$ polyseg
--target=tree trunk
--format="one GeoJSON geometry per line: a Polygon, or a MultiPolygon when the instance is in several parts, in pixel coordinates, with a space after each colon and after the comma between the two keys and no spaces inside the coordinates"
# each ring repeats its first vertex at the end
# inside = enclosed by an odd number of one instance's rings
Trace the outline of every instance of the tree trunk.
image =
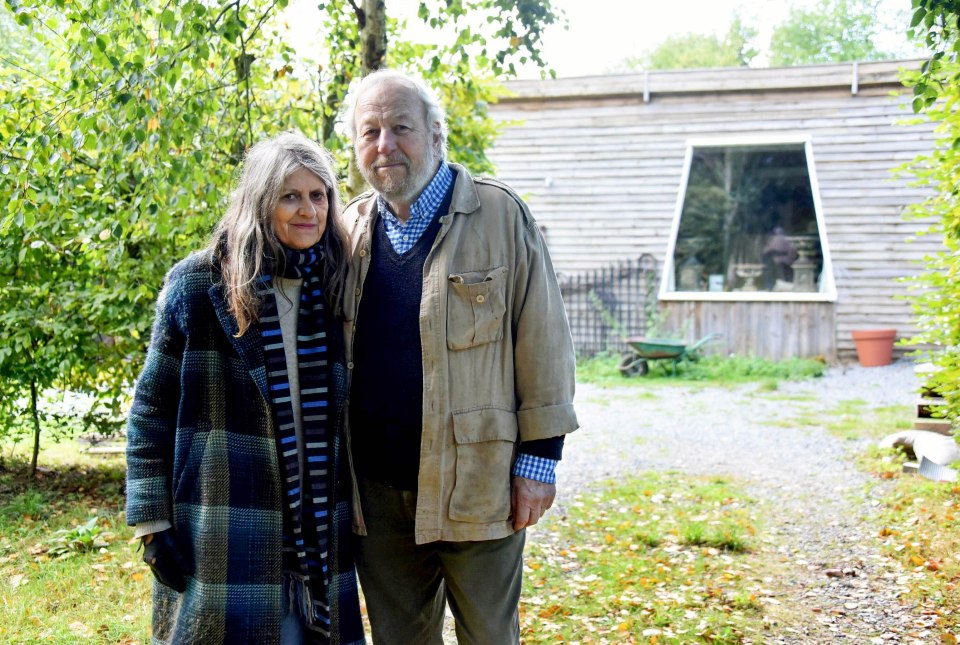
{"type": "Polygon", "coordinates": [[[387,48],[387,38],[385,0],[363,0],[363,9],[364,19],[361,29],[361,41],[362,45],[361,58],[361,74],[364,76],[383,67],[387,48]]]}
{"type": "MultiPolygon", "coordinates": [[[[387,37],[385,0],[363,0],[360,37],[361,43],[361,76],[365,76],[370,73],[379,70],[384,66],[387,48],[387,37]]],[[[364,181],[356,167],[356,163],[350,163],[347,181],[348,198],[351,198],[362,192],[366,186],[364,181]]]]}
{"type": "Polygon", "coordinates": [[[30,477],[33,478],[36,474],[38,458],[40,437],[41,429],[39,417],[37,384],[35,380],[31,380],[31,409],[34,425],[34,441],[30,471],[30,477]]]}

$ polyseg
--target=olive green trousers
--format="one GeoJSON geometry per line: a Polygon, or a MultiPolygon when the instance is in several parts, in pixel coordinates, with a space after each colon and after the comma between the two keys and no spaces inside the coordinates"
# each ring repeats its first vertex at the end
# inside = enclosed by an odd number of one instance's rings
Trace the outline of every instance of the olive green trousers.
{"type": "Polygon", "coordinates": [[[360,484],[361,505],[368,534],[359,538],[357,568],[371,626],[374,645],[441,645],[445,602],[449,604],[455,623],[457,639],[459,644],[506,645],[519,642],[519,603],[522,575],[522,555],[525,539],[524,529],[503,539],[469,542],[438,542],[416,545],[414,538],[416,492],[395,489],[364,479],[360,484]]]}

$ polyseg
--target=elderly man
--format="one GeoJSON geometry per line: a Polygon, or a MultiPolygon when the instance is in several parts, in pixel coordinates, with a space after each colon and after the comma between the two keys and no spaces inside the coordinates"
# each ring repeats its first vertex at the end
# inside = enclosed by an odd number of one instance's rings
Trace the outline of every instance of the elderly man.
{"type": "Polygon", "coordinates": [[[524,201],[500,182],[472,177],[462,166],[445,161],[446,136],[445,113],[424,83],[394,71],[382,70],[366,77],[351,91],[344,120],[353,141],[358,168],[374,190],[352,201],[345,213],[353,255],[345,305],[348,367],[352,369],[349,413],[352,451],[359,489],[356,520],[359,537],[358,570],[376,643],[440,643],[445,599],[449,602],[460,643],[516,643],[519,639],[518,609],[525,527],[535,524],[551,505],[555,494],[555,466],[561,455],[564,435],[578,428],[573,408],[575,354],[557,282],[543,239],[524,201]]]}

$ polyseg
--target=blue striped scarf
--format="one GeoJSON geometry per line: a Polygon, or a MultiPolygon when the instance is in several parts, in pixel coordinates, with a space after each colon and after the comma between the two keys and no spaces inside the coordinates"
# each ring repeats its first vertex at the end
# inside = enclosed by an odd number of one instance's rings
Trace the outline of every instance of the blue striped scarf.
{"type": "Polygon", "coordinates": [[[302,251],[284,248],[285,257],[280,260],[278,273],[284,278],[302,278],[298,309],[296,349],[299,379],[304,473],[301,469],[286,359],[272,275],[263,275],[260,280],[264,304],[259,326],[266,360],[268,385],[277,426],[277,442],[280,465],[285,480],[281,481],[284,503],[283,563],[283,583],[287,585],[306,626],[329,637],[330,619],[328,592],[330,561],[331,514],[334,505],[332,461],[333,438],[330,434],[334,420],[328,419],[331,378],[327,335],[329,320],[321,285],[323,258],[320,243],[302,251]]]}

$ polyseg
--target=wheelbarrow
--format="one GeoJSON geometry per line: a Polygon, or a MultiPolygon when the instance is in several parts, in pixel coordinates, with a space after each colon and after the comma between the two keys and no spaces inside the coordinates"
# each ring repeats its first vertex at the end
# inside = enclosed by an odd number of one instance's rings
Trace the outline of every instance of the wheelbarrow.
{"type": "Polygon", "coordinates": [[[676,376],[678,364],[682,361],[699,359],[699,351],[703,346],[722,335],[714,331],[689,346],[684,340],[647,338],[641,337],[631,337],[624,339],[631,351],[625,354],[618,367],[619,371],[625,376],[646,375],[650,369],[650,364],[656,361],[670,361],[672,365],[672,373],[676,376]]]}

